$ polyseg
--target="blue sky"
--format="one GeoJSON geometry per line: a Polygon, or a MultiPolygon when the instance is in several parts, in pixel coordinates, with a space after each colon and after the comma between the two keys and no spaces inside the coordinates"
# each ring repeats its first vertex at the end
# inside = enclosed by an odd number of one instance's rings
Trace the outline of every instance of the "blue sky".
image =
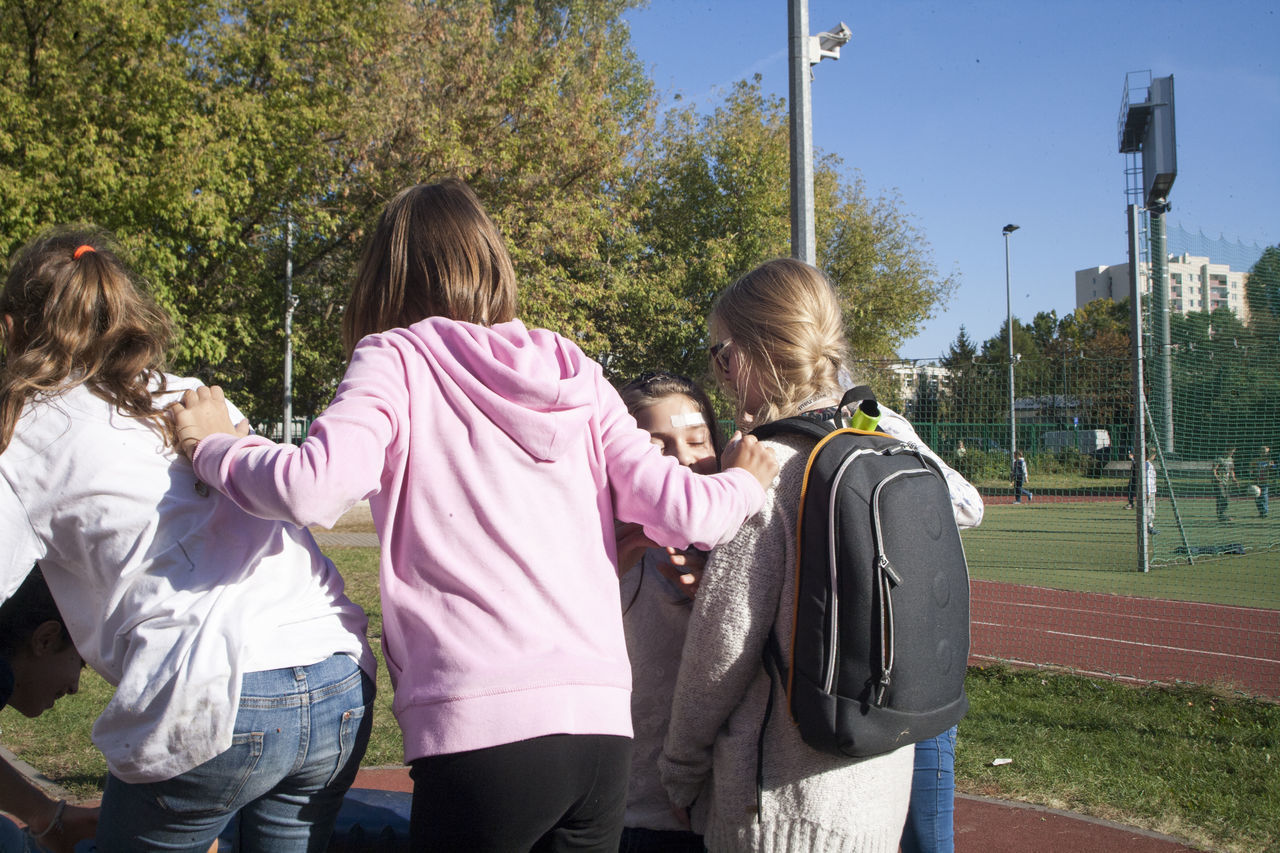
{"type": "MultiPolygon", "coordinates": [[[[928,242],[939,271],[956,273],[961,284],[948,304],[900,349],[905,358],[937,357],[950,345],[962,323],[977,342],[996,333],[1006,313],[1003,225],[1019,224],[1010,244],[1013,315],[1027,321],[1041,310],[1072,311],[1076,269],[1126,261],[1124,158],[1117,150],[1117,120],[1127,72],[1150,70],[1154,76],[1174,75],[1178,166],[1168,223],[1265,246],[1280,243],[1280,3],[1174,0],[923,2],[852,3],[809,0],[810,30],[816,33],[846,22],[855,34],[837,61],[826,60],[814,69],[812,89],[814,147],[841,156],[847,169],[860,171],[871,193],[894,192],[928,242]]],[[[676,94],[710,112],[733,82],[760,72],[766,92],[787,95],[787,0],[724,2],[650,0],[648,7],[628,13],[632,43],[667,106],[676,94]]]]}

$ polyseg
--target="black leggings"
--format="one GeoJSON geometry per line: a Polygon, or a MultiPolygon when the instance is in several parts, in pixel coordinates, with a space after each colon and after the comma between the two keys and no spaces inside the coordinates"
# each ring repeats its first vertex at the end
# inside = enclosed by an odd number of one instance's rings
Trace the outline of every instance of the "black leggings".
{"type": "Polygon", "coordinates": [[[632,741],[626,737],[599,735],[552,735],[473,751],[420,758],[411,762],[410,775],[414,782],[410,832],[412,849],[419,851],[573,851],[617,852],[624,818],[632,741]]]}

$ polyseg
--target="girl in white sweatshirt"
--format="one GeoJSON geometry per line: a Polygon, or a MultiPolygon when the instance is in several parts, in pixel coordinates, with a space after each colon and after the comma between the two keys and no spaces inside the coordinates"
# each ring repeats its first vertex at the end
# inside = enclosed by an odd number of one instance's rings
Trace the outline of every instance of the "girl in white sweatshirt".
{"type": "Polygon", "coordinates": [[[90,666],[117,689],[92,733],[109,766],[97,838],[98,851],[204,851],[237,813],[242,850],[317,851],[325,849],[340,803],[358,768],[371,725],[374,661],[365,639],[366,617],[344,594],[341,577],[304,529],[251,516],[197,479],[190,464],[167,442],[164,407],[197,381],[167,375],[161,370],[170,333],[168,317],[137,287],[104,233],[57,230],[28,244],[13,260],[0,299],[6,349],[0,373],[0,571],[0,598],[11,595],[38,559],[76,648],[90,666]]]}

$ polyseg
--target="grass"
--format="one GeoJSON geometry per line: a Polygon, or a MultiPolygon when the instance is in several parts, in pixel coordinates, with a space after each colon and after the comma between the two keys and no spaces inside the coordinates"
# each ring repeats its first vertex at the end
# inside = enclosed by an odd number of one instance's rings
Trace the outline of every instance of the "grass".
{"type": "MultiPolygon", "coordinates": [[[[972,710],[961,725],[957,757],[958,787],[965,792],[1022,800],[1076,811],[1186,838],[1199,846],[1234,853],[1280,849],[1280,706],[1194,687],[1138,687],[1043,671],[972,667],[968,682],[972,710]],[[1013,757],[1012,765],[988,766],[994,757],[1013,757]]],[[[90,742],[91,723],[110,697],[110,686],[86,670],[80,694],[64,699],[40,720],[27,720],[9,708],[0,713],[4,744],[81,799],[99,797],[106,763],[90,742]]],[[[369,548],[327,548],[347,580],[348,594],[370,614],[370,641],[377,647],[382,630],[377,588],[377,550],[369,548]]],[[[400,734],[390,710],[392,693],[379,650],[379,689],[372,737],[364,766],[399,765],[402,759],[400,734]]]]}
{"type": "Polygon", "coordinates": [[[1242,555],[1195,556],[1193,564],[1175,550],[1184,544],[1170,500],[1157,501],[1156,525],[1160,533],[1151,539],[1151,572],[1138,572],[1135,515],[1119,500],[1105,500],[988,505],[982,526],[962,533],[973,578],[1075,590],[1280,609],[1280,518],[1274,513],[1266,519],[1258,518],[1251,501],[1232,501],[1233,523],[1217,523],[1212,499],[1183,499],[1177,504],[1190,545],[1200,547],[1229,546],[1239,542],[1249,550],[1242,555]]]}
{"type": "Polygon", "coordinates": [[[1280,849],[1280,705],[1220,694],[1200,687],[1138,687],[1052,672],[991,667],[970,669],[967,685],[971,710],[960,726],[957,750],[957,785],[964,792],[1021,800],[1083,813],[1181,837],[1203,848],[1240,853],[1280,849]],[[1013,758],[1012,763],[994,768],[990,763],[997,757],[1013,758]]]}

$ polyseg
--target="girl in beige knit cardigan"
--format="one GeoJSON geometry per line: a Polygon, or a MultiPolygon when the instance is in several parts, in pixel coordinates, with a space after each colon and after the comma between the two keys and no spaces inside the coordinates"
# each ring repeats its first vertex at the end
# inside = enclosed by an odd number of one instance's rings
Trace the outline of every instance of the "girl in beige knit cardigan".
{"type": "MultiPolygon", "coordinates": [[[[761,656],[771,627],[788,655],[793,612],[796,517],[810,440],[781,436],[767,441],[778,457],[780,471],[759,514],[745,524],[732,541],[713,550],[694,601],[660,771],[674,807],[691,813],[693,829],[702,833],[709,850],[896,852],[912,784],[913,745],[870,759],[854,760],[818,752],[805,745],[784,707],[774,708],[765,729],[760,807],[757,811],[757,747],[771,687],[761,656]]],[[[768,261],[735,282],[719,298],[710,317],[712,370],[736,402],[739,422],[762,423],[804,412],[834,410],[841,396],[840,374],[849,362],[837,294],[818,269],[793,259],[768,261]]],[[[981,501],[973,487],[943,464],[960,524],[968,526],[981,519],[981,501]]],[[[882,406],[880,430],[925,446],[905,419],[882,406]]]]}

